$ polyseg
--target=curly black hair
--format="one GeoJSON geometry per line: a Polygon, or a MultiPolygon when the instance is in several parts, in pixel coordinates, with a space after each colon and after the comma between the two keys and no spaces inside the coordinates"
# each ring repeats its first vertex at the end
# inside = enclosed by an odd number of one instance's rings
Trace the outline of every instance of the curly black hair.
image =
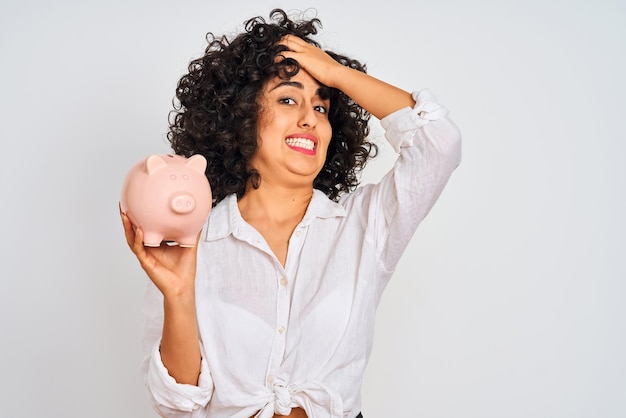
{"type": "MultiPolygon", "coordinates": [[[[316,46],[320,45],[310,37],[316,34],[321,24],[318,18],[293,20],[280,8],[270,11],[270,23],[259,16],[246,20],[243,32],[230,41],[225,35],[217,38],[211,31],[207,35],[208,45],[203,56],[190,62],[187,74],[183,75],[178,83],[167,136],[174,153],[188,157],[199,153],[207,159],[206,175],[211,185],[214,205],[230,194],[235,193],[239,199],[244,193],[248,182],[258,189],[261,180],[260,174],[248,165],[257,149],[257,123],[259,111],[258,98],[266,82],[276,76],[287,79],[299,72],[299,65],[294,59],[275,60],[287,48],[277,43],[287,34],[295,35],[316,46]]],[[[377,146],[368,140],[370,114],[339,90],[330,88],[330,111],[328,115],[333,132],[324,166],[314,181],[314,186],[336,202],[343,193],[353,190],[359,185],[358,175],[369,158],[377,155],[377,146]]],[[[358,61],[330,51],[325,52],[343,65],[366,73],[366,66],[358,61]]]]}

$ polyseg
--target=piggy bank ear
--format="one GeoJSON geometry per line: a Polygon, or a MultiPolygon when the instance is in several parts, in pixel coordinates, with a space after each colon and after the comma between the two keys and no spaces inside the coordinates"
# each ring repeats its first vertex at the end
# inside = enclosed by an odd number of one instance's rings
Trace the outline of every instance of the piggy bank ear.
{"type": "Polygon", "coordinates": [[[149,175],[153,174],[156,171],[161,168],[166,166],[167,165],[165,161],[158,155],[150,155],[146,160],[146,169],[149,175]]]}
{"type": "Polygon", "coordinates": [[[197,154],[188,158],[186,165],[192,169],[202,174],[204,174],[206,169],[207,163],[205,157],[199,154],[197,154]]]}

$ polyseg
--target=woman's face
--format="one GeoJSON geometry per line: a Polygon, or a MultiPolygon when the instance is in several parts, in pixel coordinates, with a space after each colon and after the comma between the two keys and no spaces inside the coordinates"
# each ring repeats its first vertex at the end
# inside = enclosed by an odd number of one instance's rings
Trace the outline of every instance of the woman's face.
{"type": "Polygon", "coordinates": [[[263,184],[272,183],[283,184],[288,186],[311,185],[324,164],[328,147],[332,134],[332,130],[328,117],[330,101],[324,93],[326,88],[322,86],[305,71],[301,70],[288,80],[277,78],[269,80],[262,90],[259,102],[260,106],[258,126],[258,147],[250,165],[260,173],[263,184]]]}

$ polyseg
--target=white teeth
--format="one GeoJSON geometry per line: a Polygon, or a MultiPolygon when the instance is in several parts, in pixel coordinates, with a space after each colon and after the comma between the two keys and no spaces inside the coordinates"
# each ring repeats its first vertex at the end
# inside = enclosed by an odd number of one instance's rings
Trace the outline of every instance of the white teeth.
{"type": "Polygon", "coordinates": [[[309,150],[313,150],[314,148],[314,142],[311,140],[304,138],[288,138],[287,137],[286,142],[289,146],[292,146],[309,150]]]}

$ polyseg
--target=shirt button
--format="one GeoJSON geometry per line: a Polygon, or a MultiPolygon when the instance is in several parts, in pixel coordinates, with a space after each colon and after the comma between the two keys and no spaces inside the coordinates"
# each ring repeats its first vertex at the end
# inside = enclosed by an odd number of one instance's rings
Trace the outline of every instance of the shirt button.
{"type": "Polygon", "coordinates": [[[298,237],[301,235],[301,231],[299,230],[298,229],[295,233],[295,236],[298,237]]]}
{"type": "Polygon", "coordinates": [[[279,333],[282,334],[284,333],[286,329],[284,328],[286,327],[281,326],[278,330],[279,333]]]}
{"type": "Polygon", "coordinates": [[[288,280],[284,277],[280,280],[280,284],[283,286],[286,286],[288,284],[288,280]]]}
{"type": "Polygon", "coordinates": [[[269,383],[273,383],[274,379],[274,376],[273,375],[269,375],[267,378],[267,380],[269,383]]]}

